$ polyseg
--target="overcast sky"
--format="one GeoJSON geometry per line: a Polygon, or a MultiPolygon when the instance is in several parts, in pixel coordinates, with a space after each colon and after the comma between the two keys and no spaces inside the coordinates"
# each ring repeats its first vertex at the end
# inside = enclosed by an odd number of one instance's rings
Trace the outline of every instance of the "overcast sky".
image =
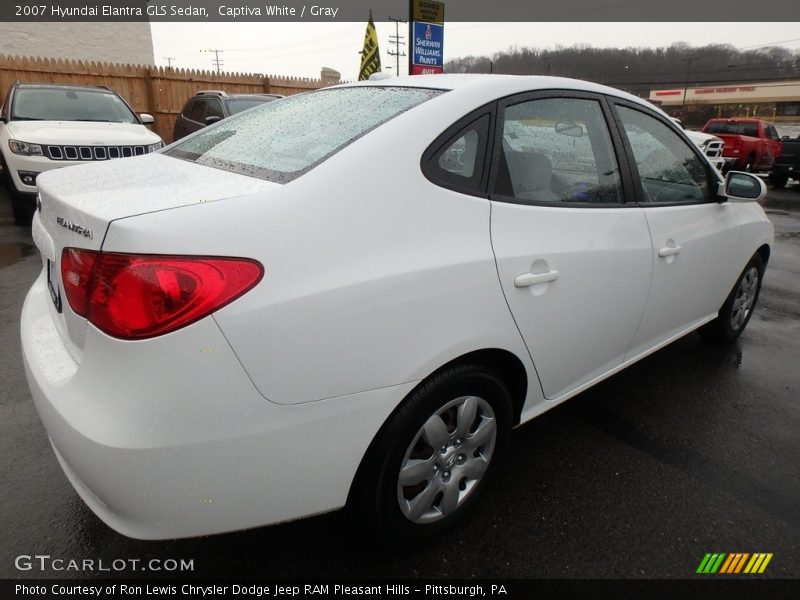
{"type": "MultiPolygon", "coordinates": [[[[213,54],[201,50],[215,48],[222,49],[223,70],[241,72],[318,77],[322,66],[330,67],[342,73],[343,79],[354,80],[357,76],[366,23],[151,23],[156,64],[167,66],[166,57],[173,57],[173,67],[212,68],[213,54]]],[[[800,48],[800,31],[795,23],[448,23],[445,27],[445,59],[471,55],[489,55],[514,45],[545,48],[583,44],[599,47],[659,47],[682,41],[697,46],[713,43],[731,43],[740,49],[773,44],[795,49],[800,48]]],[[[382,64],[394,71],[395,59],[388,55],[390,35],[395,35],[394,23],[377,23],[382,64]]],[[[401,59],[400,74],[406,74],[408,58],[401,59]]],[[[400,24],[400,35],[407,35],[407,25],[400,24]]]]}

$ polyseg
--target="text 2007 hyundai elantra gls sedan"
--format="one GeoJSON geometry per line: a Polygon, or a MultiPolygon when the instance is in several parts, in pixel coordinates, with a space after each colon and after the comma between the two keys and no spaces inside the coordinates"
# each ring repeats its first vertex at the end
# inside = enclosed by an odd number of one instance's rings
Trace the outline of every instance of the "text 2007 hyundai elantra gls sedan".
{"type": "Polygon", "coordinates": [[[272,102],[203,130],[150,156],[43,173],[33,231],[44,268],[26,298],[20,327],[31,392],[60,464],[83,500],[110,526],[128,536],[153,539],[208,534],[286,521],[347,506],[381,535],[408,539],[428,536],[459,521],[499,461],[510,430],[698,327],[720,341],[732,341],[743,331],[755,305],[772,241],[772,228],[757,202],[765,187],[755,176],[731,172],[724,181],[695,145],[659,110],[619,90],[561,78],[445,75],[382,80],[325,89],[272,102]]]}

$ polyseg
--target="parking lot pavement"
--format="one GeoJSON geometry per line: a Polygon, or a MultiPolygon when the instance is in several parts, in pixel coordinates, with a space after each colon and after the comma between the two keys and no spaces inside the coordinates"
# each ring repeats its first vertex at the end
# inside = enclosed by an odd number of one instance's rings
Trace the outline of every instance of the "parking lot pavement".
{"type": "MultiPolygon", "coordinates": [[[[759,305],[744,336],[732,348],[708,345],[692,334],[515,431],[508,462],[471,519],[459,530],[420,550],[375,549],[352,534],[340,512],[290,524],[213,537],[163,542],[140,542],[118,535],[97,519],[73,491],[55,460],[27,390],[20,353],[18,322],[24,295],[41,266],[28,230],[13,226],[7,199],[0,193],[0,477],[0,577],[68,576],[93,578],[97,573],[17,571],[13,559],[20,554],[46,554],[67,559],[168,558],[194,559],[194,577],[498,577],[691,577],[706,552],[773,552],[767,576],[800,578],[800,267],[800,189],[771,191],[764,204],[776,226],[776,240],[759,305]]],[[[138,572],[122,572],[115,576],[138,576],[138,572]]]]}

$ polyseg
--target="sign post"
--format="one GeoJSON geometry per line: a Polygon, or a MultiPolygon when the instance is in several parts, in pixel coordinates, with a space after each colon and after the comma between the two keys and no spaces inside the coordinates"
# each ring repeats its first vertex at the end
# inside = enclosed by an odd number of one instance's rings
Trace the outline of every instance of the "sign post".
{"type": "Polygon", "coordinates": [[[444,36],[444,3],[433,0],[410,0],[409,29],[409,34],[411,41],[411,51],[409,55],[409,73],[413,75],[442,73],[444,64],[443,40],[444,36]]]}

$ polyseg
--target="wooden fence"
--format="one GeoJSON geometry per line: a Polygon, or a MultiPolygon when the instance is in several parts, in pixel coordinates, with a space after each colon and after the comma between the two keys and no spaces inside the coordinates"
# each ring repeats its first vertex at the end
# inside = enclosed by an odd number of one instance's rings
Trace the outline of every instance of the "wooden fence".
{"type": "Polygon", "coordinates": [[[289,95],[323,87],[336,83],[315,79],[236,73],[224,73],[218,74],[208,71],[56,59],[23,57],[0,55],[0,93],[4,99],[7,89],[16,81],[27,83],[55,83],[97,86],[101,85],[109,87],[126,99],[138,114],[144,112],[154,115],[155,123],[152,128],[167,143],[171,142],[174,124],[187,99],[200,90],[208,89],[223,90],[229,93],[269,93],[289,95]]]}

